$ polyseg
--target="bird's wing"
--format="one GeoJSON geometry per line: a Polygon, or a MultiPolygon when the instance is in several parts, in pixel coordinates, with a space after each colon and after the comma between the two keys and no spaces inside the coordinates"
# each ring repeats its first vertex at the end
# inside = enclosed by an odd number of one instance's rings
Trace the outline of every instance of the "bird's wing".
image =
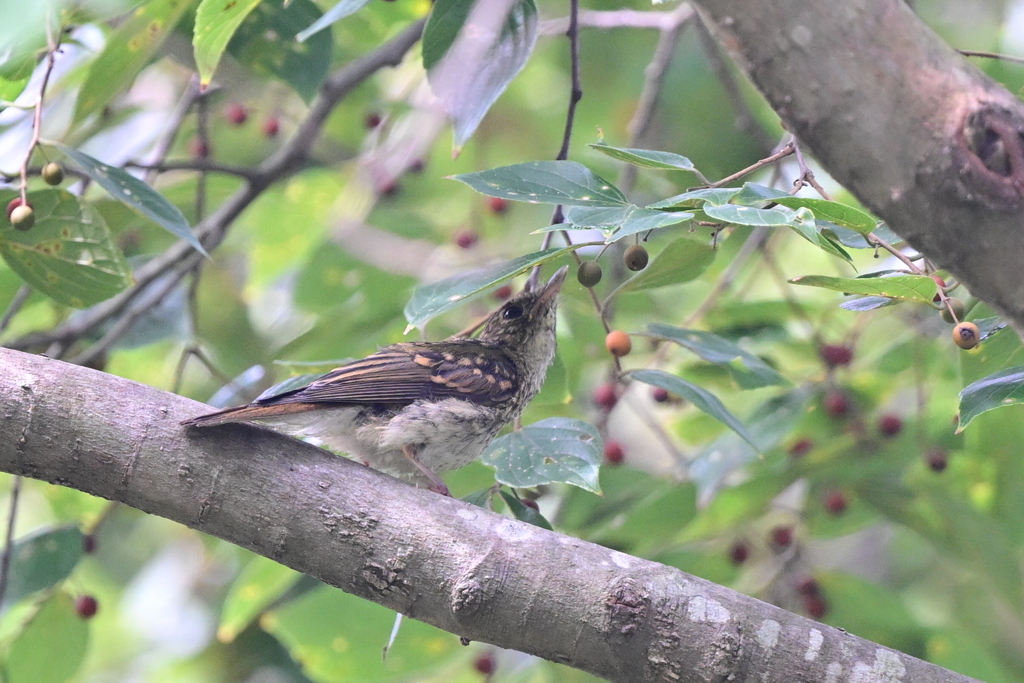
{"type": "Polygon", "coordinates": [[[286,403],[316,403],[361,404],[369,403],[406,404],[422,399],[435,400],[454,397],[486,405],[500,403],[515,394],[518,379],[513,361],[501,348],[474,340],[427,343],[404,343],[386,347],[366,358],[335,369],[306,387],[258,400],[253,405],[272,405],[286,403]]]}

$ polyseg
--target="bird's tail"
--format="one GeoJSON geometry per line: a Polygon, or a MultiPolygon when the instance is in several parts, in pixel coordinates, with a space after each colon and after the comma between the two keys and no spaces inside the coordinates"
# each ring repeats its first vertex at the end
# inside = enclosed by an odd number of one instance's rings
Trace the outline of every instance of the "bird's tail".
{"type": "Polygon", "coordinates": [[[230,408],[192,418],[181,422],[182,426],[203,427],[208,427],[231,423],[252,421],[303,412],[316,408],[314,404],[292,403],[276,405],[253,405],[230,408]]]}

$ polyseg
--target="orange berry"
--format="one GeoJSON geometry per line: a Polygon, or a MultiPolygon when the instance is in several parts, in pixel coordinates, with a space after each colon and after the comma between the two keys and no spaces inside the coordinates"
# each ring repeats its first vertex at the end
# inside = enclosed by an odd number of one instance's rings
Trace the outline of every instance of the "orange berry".
{"type": "Polygon", "coordinates": [[[628,355],[631,350],[631,341],[629,336],[624,332],[620,330],[612,330],[606,337],[606,347],[610,353],[617,357],[622,357],[628,355]]]}
{"type": "Polygon", "coordinates": [[[976,347],[980,341],[980,330],[974,323],[968,322],[961,322],[954,327],[952,333],[954,343],[959,347],[966,350],[976,347]]]}

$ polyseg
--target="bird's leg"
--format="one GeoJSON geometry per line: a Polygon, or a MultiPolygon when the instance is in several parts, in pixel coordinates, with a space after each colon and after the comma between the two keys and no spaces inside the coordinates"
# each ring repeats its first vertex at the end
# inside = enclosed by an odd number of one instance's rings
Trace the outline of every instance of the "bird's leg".
{"type": "Polygon", "coordinates": [[[447,486],[428,468],[419,461],[416,456],[416,450],[414,446],[410,444],[406,444],[402,446],[402,451],[406,458],[414,465],[430,480],[431,484],[430,490],[445,496],[451,497],[451,494],[447,486]]]}

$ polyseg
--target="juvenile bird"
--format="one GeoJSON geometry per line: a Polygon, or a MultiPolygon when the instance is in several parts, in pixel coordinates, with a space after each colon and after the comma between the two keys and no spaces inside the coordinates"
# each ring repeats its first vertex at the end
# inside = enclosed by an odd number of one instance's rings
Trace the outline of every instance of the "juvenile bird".
{"type": "Polygon", "coordinates": [[[304,387],[255,400],[250,404],[195,417],[181,424],[198,428],[237,422],[256,422],[295,436],[316,437],[333,450],[342,451],[376,469],[448,495],[448,489],[436,474],[461,467],[477,459],[502,427],[520,415],[539,390],[554,358],[557,296],[568,270],[563,266],[546,285],[529,285],[489,316],[478,338],[456,336],[439,342],[407,342],[390,345],[365,358],[337,368],[304,387]]]}

